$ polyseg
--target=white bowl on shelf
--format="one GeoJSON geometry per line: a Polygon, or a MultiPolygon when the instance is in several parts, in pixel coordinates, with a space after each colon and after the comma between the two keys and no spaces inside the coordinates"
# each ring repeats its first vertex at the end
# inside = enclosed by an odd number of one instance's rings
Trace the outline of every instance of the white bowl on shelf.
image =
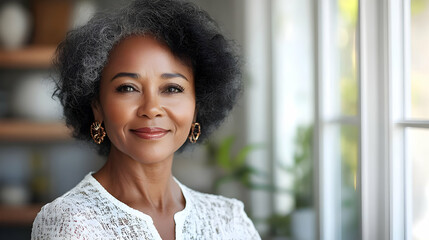
{"type": "Polygon", "coordinates": [[[94,15],[97,10],[97,6],[93,0],[78,0],[74,3],[74,7],[72,12],[71,23],[71,29],[74,29],[82,26],[86,24],[94,15]]]}
{"type": "Polygon", "coordinates": [[[29,15],[27,11],[21,4],[14,2],[9,2],[2,5],[0,9],[0,41],[3,48],[8,49],[16,49],[21,47],[25,44],[28,39],[30,31],[30,19],[29,15]]]}
{"type": "Polygon", "coordinates": [[[51,98],[55,88],[55,83],[46,76],[39,74],[30,74],[17,81],[17,85],[12,96],[12,112],[15,117],[44,122],[56,121],[61,120],[63,111],[61,105],[58,100],[51,98]]]}
{"type": "Polygon", "coordinates": [[[3,204],[13,206],[24,205],[29,203],[30,201],[30,194],[26,186],[24,185],[20,185],[14,184],[16,185],[6,185],[0,188],[0,202],[3,204]]]}

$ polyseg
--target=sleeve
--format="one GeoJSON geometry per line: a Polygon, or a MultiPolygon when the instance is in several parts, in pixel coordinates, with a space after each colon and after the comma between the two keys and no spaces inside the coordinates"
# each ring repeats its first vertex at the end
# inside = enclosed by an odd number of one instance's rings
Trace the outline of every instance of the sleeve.
{"type": "Polygon", "coordinates": [[[43,231],[44,226],[43,222],[45,218],[44,215],[45,207],[43,207],[39,213],[37,215],[33,223],[32,231],[31,235],[31,239],[44,239],[43,235],[44,229],[43,231]]]}
{"type": "Polygon", "coordinates": [[[261,238],[255,227],[253,223],[247,215],[244,210],[244,206],[242,202],[237,200],[236,199],[236,203],[234,205],[234,223],[236,236],[239,236],[239,239],[246,235],[246,239],[256,240],[260,240],[261,238]]]}
{"type": "Polygon", "coordinates": [[[70,207],[60,205],[51,203],[43,207],[41,211],[38,214],[33,223],[31,238],[33,240],[56,239],[91,239],[86,228],[84,223],[77,218],[73,216],[72,212],[70,211],[70,207]]]}

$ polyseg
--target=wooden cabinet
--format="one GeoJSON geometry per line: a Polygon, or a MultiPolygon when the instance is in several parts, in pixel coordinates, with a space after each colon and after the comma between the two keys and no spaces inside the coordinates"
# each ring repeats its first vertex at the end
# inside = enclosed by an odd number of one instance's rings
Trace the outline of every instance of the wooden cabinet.
{"type": "Polygon", "coordinates": [[[52,64],[52,59],[55,52],[56,46],[46,46],[40,45],[42,46],[28,46],[24,48],[15,50],[0,50],[0,68],[49,68],[52,64]]]}
{"type": "Polygon", "coordinates": [[[26,120],[0,120],[0,141],[19,142],[37,141],[39,142],[43,141],[45,142],[50,141],[67,140],[71,139],[70,137],[71,133],[64,123],[60,122],[43,123],[33,122],[26,120]]]}
{"type": "MultiPolygon", "coordinates": [[[[29,120],[14,119],[0,120],[0,141],[13,141],[17,142],[22,141],[48,141],[65,140],[70,139],[70,130],[61,122],[55,122],[47,123],[33,122],[29,120]]],[[[55,52],[56,46],[28,46],[24,48],[15,50],[0,50],[0,69],[49,69],[52,64],[52,60],[55,52]]]]}
{"type": "Polygon", "coordinates": [[[5,225],[10,225],[14,226],[19,225],[23,226],[27,225],[31,225],[35,218],[37,214],[40,210],[42,206],[41,204],[31,204],[33,205],[17,206],[0,206],[0,224],[5,225]]]}
{"type": "MultiPolygon", "coordinates": [[[[71,140],[71,131],[67,128],[63,122],[39,122],[28,119],[17,119],[13,118],[0,118],[0,144],[17,144],[46,143],[71,140]]],[[[56,46],[28,46],[24,48],[15,50],[4,50],[0,49],[0,71],[13,71],[20,75],[22,70],[24,72],[30,72],[39,70],[49,70],[52,65],[52,59],[55,52],[56,46]]],[[[0,225],[25,226],[31,226],[36,215],[40,210],[42,204],[32,204],[21,206],[0,205],[0,225]]],[[[0,81],[6,81],[6,79],[0,79],[0,81]]],[[[15,82],[8,80],[12,83],[15,82]]]]}

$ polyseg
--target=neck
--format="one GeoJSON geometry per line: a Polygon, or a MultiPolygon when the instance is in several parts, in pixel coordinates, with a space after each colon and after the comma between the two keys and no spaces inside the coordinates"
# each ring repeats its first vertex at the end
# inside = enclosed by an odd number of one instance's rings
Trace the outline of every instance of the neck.
{"type": "Polygon", "coordinates": [[[132,207],[145,212],[164,212],[179,208],[184,205],[184,200],[180,188],[173,178],[171,172],[173,156],[169,159],[154,163],[147,164],[131,158],[125,155],[117,150],[112,148],[106,163],[94,176],[107,191],[119,200],[132,207]]]}

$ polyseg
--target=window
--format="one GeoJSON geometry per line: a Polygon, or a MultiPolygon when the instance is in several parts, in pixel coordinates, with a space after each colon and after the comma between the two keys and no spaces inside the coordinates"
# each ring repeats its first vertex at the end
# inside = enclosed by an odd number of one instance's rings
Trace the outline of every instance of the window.
{"type": "MultiPolygon", "coordinates": [[[[265,166],[262,159],[272,158],[270,166],[273,173],[273,181],[279,189],[290,190],[277,192],[264,202],[272,203],[272,213],[276,214],[273,224],[282,226],[267,228],[275,235],[287,236],[298,239],[363,239],[420,240],[429,238],[429,148],[427,143],[429,139],[429,0],[286,0],[248,1],[252,11],[245,14],[253,21],[246,30],[247,37],[254,36],[247,48],[248,52],[255,53],[251,58],[250,79],[255,82],[250,97],[250,106],[262,103],[254,98],[261,91],[268,98],[261,108],[274,119],[264,121],[263,127],[256,122],[265,118],[259,113],[252,113],[249,126],[252,130],[263,129],[271,132],[254,131],[255,137],[266,137],[271,147],[268,153],[253,158],[259,167],[265,166]],[[298,236],[296,226],[305,225],[304,235],[298,236]],[[269,54],[261,54],[258,58],[257,51],[269,50],[269,54]],[[267,26],[271,26],[271,35],[266,35],[267,26]],[[263,42],[263,47],[257,48],[256,42],[263,42]],[[261,11],[264,18],[256,17],[261,11]],[[313,135],[313,141],[309,140],[308,134],[313,135]],[[254,29],[264,29],[264,33],[254,29]],[[308,191],[301,191],[303,186],[308,191]]],[[[261,211],[260,205],[255,204],[254,209],[261,211]]]]}
{"type": "Polygon", "coordinates": [[[316,126],[318,138],[316,140],[319,147],[315,150],[318,157],[316,162],[318,174],[319,190],[319,218],[320,239],[360,239],[360,189],[358,188],[359,144],[360,123],[359,118],[359,93],[358,68],[359,56],[357,52],[358,8],[359,4],[358,0],[331,0],[318,3],[318,19],[317,23],[318,39],[317,88],[317,100],[315,104],[317,111],[316,126]]]}
{"type": "Polygon", "coordinates": [[[272,5],[273,84],[274,122],[274,180],[278,188],[292,189],[289,193],[280,192],[274,196],[274,211],[284,217],[286,230],[283,232],[294,239],[313,239],[321,237],[327,239],[359,239],[360,219],[360,195],[357,187],[359,147],[358,91],[357,64],[358,60],[357,47],[358,0],[329,0],[317,5],[315,1],[307,0],[273,0],[272,5]],[[315,147],[314,134],[320,136],[315,147]]]}
{"type": "Polygon", "coordinates": [[[290,1],[274,0],[271,7],[272,15],[272,28],[273,62],[272,66],[273,76],[273,95],[274,115],[273,122],[274,130],[273,134],[274,142],[273,166],[274,182],[278,188],[287,191],[278,191],[275,195],[273,200],[275,216],[271,221],[275,225],[271,227],[271,232],[278,237],[292,237],[292,239],[314,239],[316,235],[316,214],[314,202],[315,196],[314,191],[313,138],[314,112],[314,80],[315,76],[314,65],[315,58],[314,51],[314,40],[316,36],[313,26],[314,22],[313,6],[311,0],[296,0],[290,1]]]}

